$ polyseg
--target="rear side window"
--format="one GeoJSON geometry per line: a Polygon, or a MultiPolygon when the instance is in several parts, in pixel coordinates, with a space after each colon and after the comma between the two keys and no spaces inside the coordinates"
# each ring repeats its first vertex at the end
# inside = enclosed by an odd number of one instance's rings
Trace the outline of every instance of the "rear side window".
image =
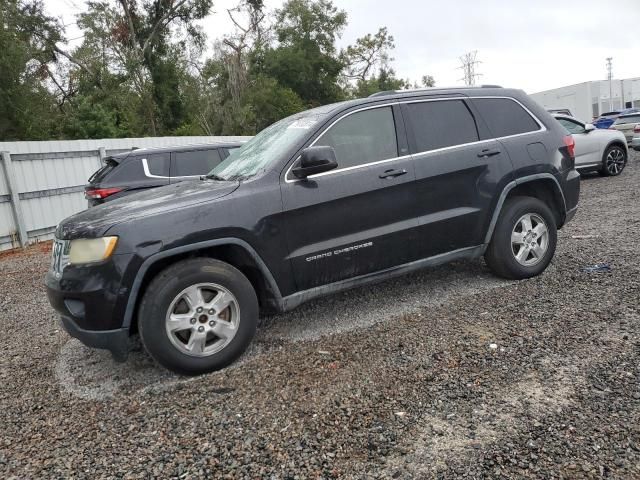
{"type": "Polygon", "coordinates": [[[339,168],[345,168],[398,157],[397,139],[393,113],[391,107],[383,107],[358,112],[343,118],[325,132],[314,145],[321,146],[330,146],[334,148],[339,168]]]}
{"type": "Polygon", "coordinates": [[[169,177],[170,161],[170,156],[169,152],[164,154],[155,154],[145,157],[149,172],[152,175],[164,177],[169,177]]]}
{"type": "Polygon", "coordinates": [[[217,149],[203,150],[184,152],[179,152],[175,153],[171,171],[171,177],[177,177],[204,175],[208,173],[221,162],[221,158],[217,149]]]}
{"type": "Polygon", "coordinates": [[[458,145],[475,142],[479,140],[478,130],[474,118],[462,100],[448,100],[406,104],[407,109],[414,134],[417,152],[421,152],[458,145]]]}
{"type": "Polygon", "coordinates": [[[502,98],[478,98],[473,100],[476,107],[487,124],[494,137],[503,137],[536,131],[540,130],[540,126],[526,110],[516,102],[510,99],[502,98]]]}

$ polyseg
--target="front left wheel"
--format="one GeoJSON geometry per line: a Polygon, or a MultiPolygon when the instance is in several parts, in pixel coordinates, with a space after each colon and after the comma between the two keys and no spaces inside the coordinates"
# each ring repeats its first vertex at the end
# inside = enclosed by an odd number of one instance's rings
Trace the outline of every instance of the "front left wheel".
{"type": "Polygon", "coordinates": [[[256,293],[248,279],[236,268],[224,262],[207,258],[196,258],[182,261],[170,266],[155,277],[147,288],[140,306],[138,318],[140,337],[148,353],[162,366],[179,374],[196,375],[221,369],[236,360],[247,348],[255,334],[258,318],[258,303],[256,293]]]}

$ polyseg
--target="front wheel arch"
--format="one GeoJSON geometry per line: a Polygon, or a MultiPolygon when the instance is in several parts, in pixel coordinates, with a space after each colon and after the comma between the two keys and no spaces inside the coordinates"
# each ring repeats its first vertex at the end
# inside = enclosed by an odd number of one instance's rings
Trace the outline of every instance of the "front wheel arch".
{"type": "Polygon", "coordinates": [[[148,286],[157,274],[173,264],[190,258],[205,257],[225,262],[241,271],[249,280],[257,293],[261,310],[269,312],[281,311],[282,307],[282,296],[275,280],[268,268],[262,259],[249,244],[242,240],[233,238],[224,238],[176,248],[160,252],[146,259],[136,274],[127,303],[122,327],[129,329],[131,333],[135,333],[137,329],[137,315],[141,301],[148,286]]]}

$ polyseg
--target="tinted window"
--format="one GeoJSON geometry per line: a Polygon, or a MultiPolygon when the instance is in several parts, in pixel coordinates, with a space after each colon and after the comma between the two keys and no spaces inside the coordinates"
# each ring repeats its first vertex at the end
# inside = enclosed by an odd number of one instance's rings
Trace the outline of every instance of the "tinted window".
{"type": "Polygon", "coordinates": [[[217,149],[205,150],[183,152],[176,152],[171,175],[173,177],[205,175],[208,173],[221,162],[221,158],[217,149]]]}
{"type": "Polygon", "coordinates": [[[577,134],[584,133],[585,129],[582,125],[577,122],[562,118],[557,118],[558,122],[571,134],[577,134]]]}
{"type": "Polygon", "coordinates": [[[321,146],[330,146],[334,148],[339,168],[344,168],[397,157],[398,153],[396,134],[393,113],[391,107],[384,107],[357,112],[342,119],[323,134],[314,145],[321,146]]]}
{"type": "Polygon", "coordinates": [[[463,101],[457,100],[450,101],[437,101],[406,104],[415,138],[417,151],[421,152],[478,141],[479,139],[477,127],[473,117],[463,101]]]}
{"type": "Polygon", "coordinates": [[[106,179],[110,183],[126,183],[135,180],[139,180],[145,177],[142,164],[140,157],[129,157],[118,165],[106,179]]]}
{"type": "Polygon", "coordinates": [[[502,137],[540,130],[540,127],[534,119],[519,104],[512,100],[499,98],[482,98],[473,100],[481,115],[487,124],[490,130],[495,137],[502,137]]]}
{"type": "Polygon", "coordinates": [[[146,156],[149,173],[153,175],[165,177],[169,177],[169,166],[170,156],[167,152],[166,154],[155,154],[146,156]]]}
{"type": "Polygon", "coordinates": [[[615,124],[621,124],[636,123],[640,122],[640,115],[632,115],[630,116],[618,117],[618,118],[615,122],[615,124]]]}

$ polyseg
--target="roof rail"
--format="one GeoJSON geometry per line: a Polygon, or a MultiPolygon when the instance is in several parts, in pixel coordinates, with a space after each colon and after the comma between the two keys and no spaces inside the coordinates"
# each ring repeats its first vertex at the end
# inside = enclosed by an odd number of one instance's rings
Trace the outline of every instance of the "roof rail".
{"type": "Polygon", "coordinates": [[[428,87],[415,89],[399,90],[393,90],[377,92],[373,94],[369,95],[369,98],[376,97],[393,95],[405,93],[412,93],[427,92],[441,90],[462,90],[466,89],[487,88],[504,88],[498,85],[486,84],[488,85],[474,86],[460,86],[438,87],[428,87]]]}

